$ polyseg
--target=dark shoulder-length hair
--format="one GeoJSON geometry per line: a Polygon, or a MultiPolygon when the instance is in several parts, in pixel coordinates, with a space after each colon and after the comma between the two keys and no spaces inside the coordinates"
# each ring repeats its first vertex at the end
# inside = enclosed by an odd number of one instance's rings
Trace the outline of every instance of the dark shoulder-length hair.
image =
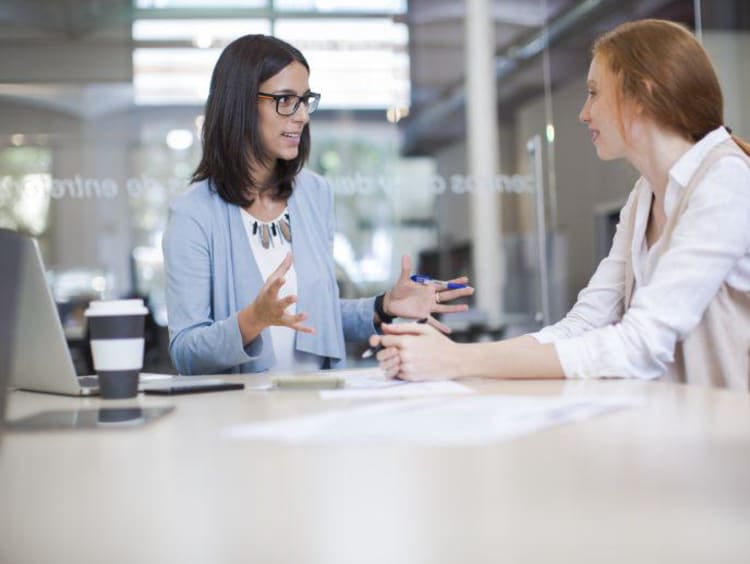
{"type": "Polygon", "coordinates": [[[250,190],[258,192],[273,189],[273,198],[286,199],[291,195],[293,181],[308,158],[310,149],[309,123],[303,128],[297,157],[290,161],[277,159],[270,178],[265,185],[259,185],[251,174],[251,164],[267,161],[267,153],[262,145],[258,121],[258,93],[260,84],[278,73],[294,61],[299,62],[309,71],[309,65],[300,51],[282,40],[266,35],[246,35],[235,40],[224,49],[213,71],[202,130],[203,151],[201,160],[191,179],[192,183],[206,179],[225,201],[243,207],[249,206],[252,202],[250,190]]]}

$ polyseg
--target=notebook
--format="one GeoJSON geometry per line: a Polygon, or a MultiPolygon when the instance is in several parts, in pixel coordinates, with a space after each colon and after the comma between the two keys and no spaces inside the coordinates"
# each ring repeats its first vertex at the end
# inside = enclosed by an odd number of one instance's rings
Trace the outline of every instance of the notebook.
{"type": "MultiPolygon", "coordinates": [[[[4,392],[6,386],[26,390],[77,396],[86,396],[99,394],[96,376],[77,376],[55,303],[47,283],[43,263],[36,240],[13,231],[0,228],[0,257],[4,257],[0,269],[0,293],[3,297],[0,307],[8,311],[0,310],[2,327],[0,331],[0,352],[7,351],[0,356],[6,366],[0,365],[0,385],[4,392]]],[[[173,378],[168,375],[142,375],[140,388],[157,387],[168,382],[172,384],[188,377],[173,378]]],[[[190,382],[197,383],[194,378],[190,382]]]]}

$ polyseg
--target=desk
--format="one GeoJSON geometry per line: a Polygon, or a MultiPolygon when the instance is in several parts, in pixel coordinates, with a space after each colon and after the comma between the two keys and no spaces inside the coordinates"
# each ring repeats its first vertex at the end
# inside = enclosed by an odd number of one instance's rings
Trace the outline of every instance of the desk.
{"type": "MultiPolygon", "coordinates": [[[[318,563],[322,564],[517,563],[750,563],[750,395],[668,384],[625,381],[573,382],[466,382],[480,394],[587,394],[640,397],[645,405],[481,448],[440,448],[393,446],[295,446],[223,439],[219,430],[234,423],[278,418],[361,404],[363,400],[320,400],[316,391],[242,391],[163,398],[144,396],[130,402],[144,406],[176,404],[176,412],[148,426],[128,431],[29,434],[7,433],[0,447],[0,562],[11,564],[50,562],[93,563],[318,563]]],[[[7,415],[15,418],[43,409],[99,406],[102,401],[13,392],[7,415]]],[[[250,377],[235,376],[226,379],[258,382],[250,377]]]]}

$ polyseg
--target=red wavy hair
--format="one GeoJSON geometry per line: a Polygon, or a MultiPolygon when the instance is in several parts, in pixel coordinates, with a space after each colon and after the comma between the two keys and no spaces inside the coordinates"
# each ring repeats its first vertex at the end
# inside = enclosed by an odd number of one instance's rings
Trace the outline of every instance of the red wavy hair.
{"type": "MultiPolygon", "coordinates": [[[[717,76],[708,55],[692,33],[686,27],[670,21],[654,19],[646,19],[622,24],[599,37],[594,44],[592,52],[608,65],[618,84],[617,92],[618,98],[639,104],[646,115],[662,126],[675,132],[687,139],[696,142],[710,132],[723,124],[723,97],[717,76]]],[[[736,135],[731,136],[746,154],[750,155],[750,144],[736,135]]]]}

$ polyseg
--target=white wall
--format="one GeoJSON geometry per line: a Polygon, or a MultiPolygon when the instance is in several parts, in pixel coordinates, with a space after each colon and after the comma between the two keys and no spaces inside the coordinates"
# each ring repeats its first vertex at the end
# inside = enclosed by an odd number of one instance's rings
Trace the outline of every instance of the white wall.
{"type": "MultiPolygon", "coordinates": [[[[470,215],[469,198],[464,194],[455,194],[451,190],[447,190],[436,198],[436,219],[438,227],[438,237],[442,248],[455,243],[467,242],[470,238],[470,232],[466,229],[470,215]]],[[[448,180],[455,173],[464,175],[466,171],[466,145],[463,141],[440,150],[435,156],[437,174],[448,180]]]]}

